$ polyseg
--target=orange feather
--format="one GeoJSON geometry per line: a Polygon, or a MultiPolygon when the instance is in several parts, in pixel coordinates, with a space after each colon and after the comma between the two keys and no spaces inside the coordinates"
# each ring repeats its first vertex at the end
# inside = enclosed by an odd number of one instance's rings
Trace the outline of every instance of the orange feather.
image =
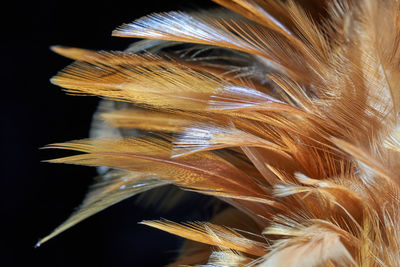
{"type": "Polygon", "coordinates": [[[102,127],[97,128],[96,138],[55,144],[49,148],[76,150],[83,154],[53,160],[49,162],[106,167],[110,169],[93,188],[81,207],[63,224],[38,244],[44,242],[89,216],[135,194],[168,184],[173,184],[184,190],[211,195],[231,205],[209,222],[176,223],[168,221],[146,221],[142,223],[203,244],[188,242],[174,264],[211,264],[222,266],[400,266],[400,141],[399,126],[400,80],[400,2],[395,0],[278,1],[274,0],[213,0],[226,8],[205,12],[175,12],[154,14],[121,26],[113,32],[114,36],[151,39],[136,43],[126,51],[114,52],[94,51],[56,46],[53,51],[76,61],[53,78],[52,82],[66,89],[68,93],[100,96],[116,102],[125,102],[122,109],[113,107],[99,115],[105,126],[118,132],[115,138],[103,138],[102,127]],[[134,129],[141,131],[155,131],[145,136],[135,136],[134,129]]]}

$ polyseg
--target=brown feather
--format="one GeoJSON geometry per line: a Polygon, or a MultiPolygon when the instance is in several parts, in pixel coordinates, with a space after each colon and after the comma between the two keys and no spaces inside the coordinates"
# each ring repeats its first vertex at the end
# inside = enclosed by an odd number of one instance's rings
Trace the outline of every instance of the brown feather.
{"type": "Polygon", "coordinates": [[[121,130],[115,139],[98,138],[55,144],[49,147],[79,151],[83,154],[57,159],[50,162],[109,167],[123,174],[92,191],[80,210],[42,241],[47,240],[83,219],[117,202],[141,191],[171,183],[182,189],[214,196],[230,204],[230,208],[241,213],[221,212],[212,222],[179,224],[168,221],[145,221],[146,224],[206,245],[188,244],[174,264],[206,264],[238,266],[398,266],[400,262],[400,174],[399,91],[400,81],[400,4],[397,0],[288,1],[266,0],[213,0],[232,11],[178,12],[154,14],[121,26],[113,32],[114,36],[151,39],[134,44],[125,52],[101,52],[65,47],[52,47],[54,51],[77,61],[52,78],[52,82],[65,88],[69,93],[93,95],[130,103],[123,109],[111,108],[100,116],[113,129],[121,130]],[[145,183],[132,191],[118,190],[126,173],[136,175],[127,184],[145,183]],[[121,131],[128,129],[159,132],[145,137],[129,137],[121,131]],[[251,227],[235,227],[250,220],[251,227]]]}

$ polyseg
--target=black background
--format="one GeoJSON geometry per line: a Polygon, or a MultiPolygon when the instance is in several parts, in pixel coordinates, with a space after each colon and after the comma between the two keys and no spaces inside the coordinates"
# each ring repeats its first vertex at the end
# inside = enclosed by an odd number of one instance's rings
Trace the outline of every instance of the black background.
{"type": "Polygon", "coordinates": [[[182,240],[168,234],[136,223],[142,220],[164,217],[173,220],[183,220],[197,218],[191,211],[198,208],[199,203],[188,201],[168,214],[143,208],[133,200],[127,200],[90,218],[38,248],[34,248],[35,243],[62,222],[81,202],[95,174],[95,170],[91,168],[43,163],[39,161],[60,156],[59,151],[38,150],[43,146],[50,143],[83,138],[87,137],[92,114],[95,109],[98,98],[68,96],[59,88],[49,83],[49,78],[71,61],[49,51],[51,45],[65,45],[92,49],[123,50],[131,43],[133,39],[111,37],[111,31],[120,25],[152,12],[206,8],[214,7],[209,1],[154,1],[79,1],[18,1],[2,3],[1,78],[1,103],[0,108],[1,132],[1,222],[6,224],[1,227],[0,247],[0,266],[163,266],[175,256],[182,240]]]}

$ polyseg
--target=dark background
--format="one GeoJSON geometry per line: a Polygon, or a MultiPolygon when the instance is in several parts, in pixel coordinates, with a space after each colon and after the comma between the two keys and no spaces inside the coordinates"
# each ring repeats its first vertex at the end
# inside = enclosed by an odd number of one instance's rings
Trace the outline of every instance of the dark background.
{"type": "Polygon", "coordinates": [[[59,88],[49,83],[49,78],[71,61],[49,51],[49,46],[58,44],[93,49],[122,50],[135,40],[123,38],[111,37],[111,31],[120,25],[152,12],[213,7],[210,1],[165,1],[161,0],[135,1],[73,1],[18,1],[2,3],[1,78],[1,103],[0,107],[1,131],[1,221],[6,224],[1,227],[0,247],[0,266],[162,266],[171,261],[181,245],[181,239],[136,223],[144,219],[157,219],[161,217],[177,221],[200,218],[201,214],[190,212],[199,208],[199,202],[189,200],[169,213],[144,208],[131,199],[116,205],[90,218],[38,248],[34,248],[35,243],[50,232],[71,214],[82,200],[96,172],[91,168],[43,163],[39,161],[59,156],[59,151],[38,150],[43,146],[50,143],[83,138],[87,137],[92,114],[99,100],[94,97],[82,97],[68,96],[59,88]]]}

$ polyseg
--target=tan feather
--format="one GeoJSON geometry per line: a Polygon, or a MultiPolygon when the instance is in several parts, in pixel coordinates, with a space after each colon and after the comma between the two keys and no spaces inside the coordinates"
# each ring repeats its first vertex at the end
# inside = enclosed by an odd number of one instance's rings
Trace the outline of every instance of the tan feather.
{"type": "Polygon", "coordinates": [[[41,239],[36,245],[38,247],[50,239],[85,219],[123,200],[145,191],[167,184],[169,182],[158,179],[156,176],[150,174],[130,172],[114,171],[103,175],[103,176],[98,179],[99,181],[94,184],[79,209],[72,214],[67,220],[58,227],[49,235],[41,239]]]}
{"type": "Polygon", "coordinates": [[[261,256],[267,253],[263,243],[261,243],[245,238],[232,229],[211,224],[212,223],[189,223],[181,225],[179,224],[167,221],[145,221],[141,223],[158,229],[182,236],[183,237],[200,242],[222,247],[229,248],[247,253],[251,255],[261,256]]]}
{"type": "Polygon", "coordinates": [[[105,166],[117,169],[122,169],[132,171],[136,171],[149,172],[162,178],[174,181],[179,185],[194,189],[209,191],[209,193],[222,193],[237,195],[237,197],[244,196],[263,197],[262,191],[252,179],[244,173],[218,156],[208,153],[197,154],[171,159],[170,156],[170,145],[162,139],[127,139],[118,140],[108,139],[93,139],[83,140],[66,143],[53,144],[48,148],[54,148],[69,149],[87,153],[53,160],[49,162],[58,163],[81,164],[93,166],[105,166]]]}
{"type": "Polygon", "coordinates": [[[206,264],[238,266],[399,266],[400,241],[400,174],[399,94],[400,78],[400,2],[395,0],[294,1],[256,0],[213,0],[232,11],[178,12],[154,14],[123,25],[113,32],[114,36],[151,39],[135,44],[125,52],[100,52],[66,47],[53,47],[54,51],[77,61],[52,78],[52,82],[65,88],[69,93],[93,95],[130,103],[125,109],[110,109],[101,116],[112,129],[120,129],[120,138],[112,139],[97,138],[56,144],[49,147],[74,150],[85,153],[50,161],[54,162],[107,167],[139,175],[130,184],[146,181],[144,187],[131,191],[114,190],[122,181],[116,179],[92,194],[82,208],[44,241],[90,215],[140,191],[168,183],[176,184],[181,189],[214,196],[228,203],[238,213],[222,212],[211,222],[179,224],[168,221],[144,221],[149,225],[183,237],[205,243],[201,246],[190,241],[175,264],[206,264]],[[128,138],[123,132],[124,128],[159,132],[143,137],[128,138]],[[250,222],[252,227],[239,227],[241,222],[250,222]]]}
{"type": "Polygon", "coordinates": [[[101,114],[101,116],[105,121],[107,123],[115,127],[125,129],[136,129],[152,131],[171,132],[181,132],[187,126],[191,125],[192,121],[190,116],[176,114],[157,112],[144,110],[134,109],[125,109],[121,110],[112,111],[101,114]]]}

